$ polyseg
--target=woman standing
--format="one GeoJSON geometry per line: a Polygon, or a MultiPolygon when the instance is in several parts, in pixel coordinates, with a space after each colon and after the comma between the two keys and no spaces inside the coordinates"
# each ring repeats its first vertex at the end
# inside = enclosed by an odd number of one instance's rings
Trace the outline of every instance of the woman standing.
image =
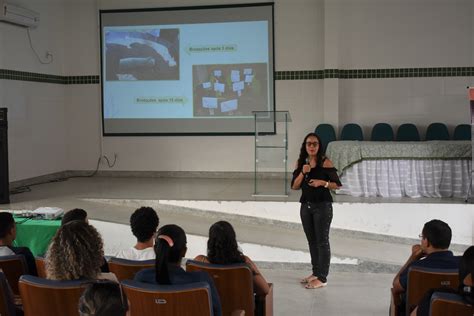
{"type": "Polygon", "coordinates": [[[332,197],[329,190],[338,189],[341,185],[335,168],[330,160],[326,158],[320,150],[320,138],[314,133],[309,133],[304,139],[300,150],[300,154],[293,175],[291,184],[291,188],[295,190],[302,189],[300,215],[304,231],[308,241],[311,258],[312,270],[313,270],[311,275],[301,280],[307,289],[314,289],[323,287],[327,285],[327,278],[330,262],[330,257],[329,230],[333,215],[332,206],[332,197]]]}

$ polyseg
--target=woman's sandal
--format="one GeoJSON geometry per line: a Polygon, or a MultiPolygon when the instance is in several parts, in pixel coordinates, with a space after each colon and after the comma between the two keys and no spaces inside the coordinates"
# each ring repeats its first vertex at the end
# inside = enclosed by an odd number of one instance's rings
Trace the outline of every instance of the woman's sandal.
{"type": "Polygon", "coordinates": [[[313,275],[311,275],[307,277],[300,280],[300,283],[305,284],[309,283],[317,279],[317,277],[313,275]]]}
{"type": "Polygon", "coordinates": [[[316,279],[313,280],[307,283],[305,286],[306,289],[316,289],[324,287],[327,285],[327,282],[322,282],[316,278],[316,279]]]}

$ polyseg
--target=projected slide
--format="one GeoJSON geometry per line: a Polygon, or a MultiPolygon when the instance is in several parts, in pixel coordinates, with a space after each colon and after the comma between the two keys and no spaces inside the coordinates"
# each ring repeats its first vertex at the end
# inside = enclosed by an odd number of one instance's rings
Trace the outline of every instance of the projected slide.
{"type": "Polygon", "coordinates": [[[106,11],[101,11],[102,88],[103,122],[104,135],[167,134],[217,134],[252,133],[254,128],[252,111],[273,111],[273,37],[272,5],[235,6],[199,9],[195,7],[182,10],[106,11]]]}
{"type": "Polygon", "coordinates": [[[106,61],[106,80],[179,80],[179,74],[179,33],[179,29],[164,29],[162,30],[158,29],[121,31],[109,31],[105,33],[106,61]]]}

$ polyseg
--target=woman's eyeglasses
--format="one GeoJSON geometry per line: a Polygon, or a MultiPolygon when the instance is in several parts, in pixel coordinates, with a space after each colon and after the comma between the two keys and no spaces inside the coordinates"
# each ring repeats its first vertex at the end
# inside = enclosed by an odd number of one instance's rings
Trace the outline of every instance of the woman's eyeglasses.
{"type": "Polygon", "coordinates": [[[305,142],[306,146],[311,147],[309,146],[315,147],[319,146],[319,142],[306,142],[306,144],[305,142]]]}

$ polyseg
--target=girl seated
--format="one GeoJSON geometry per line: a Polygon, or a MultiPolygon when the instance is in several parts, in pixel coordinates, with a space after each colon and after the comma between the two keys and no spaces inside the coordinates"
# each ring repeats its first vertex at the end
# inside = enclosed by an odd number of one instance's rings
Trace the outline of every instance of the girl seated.
{"type": "Polygon", "coordinates": [[[269,292],[270,288],[267,282],[251,259],[243,254],[238,248],[235,232],[231,224],[225,221],[219,221],[212,225],[209,230],[209,237],[207,245],[207,256],[201,255],[198,256],[193,260],[208,263],[225,265],[229,264],[242,263],[246,263],[252,272],[254,285],[254,290],[257,295],[265,295],[269,292]]]}
{"type": "Polygon", "coordinates": [[[104,251],[102,238],[98,232],[94,227],[83,221],[75,220],[61,226],[52,239],[45,257],[46,273],[48,279],[59,280],[80,280],[107,279],[118,282],[116,276],[112,273],[101,273],[101,266],[103,262],[104,251]]]}
{"type": "Polygon", "coordinates": [[[154,248],[156,256],[155,264],[155,268],[145,269],[138,272],[135,276],[134,280],[140,282],[164,285],[179,284],[185,284],[199,282],[205,282],[209,284],[211,291],[211,295],[213,306],[213,310],[214,316],[222,316],[220,300],[216,289],[212,280],[206,272],[187,272],[181,268],[181,262],[186,253],[187,249],[186,245],[187,241],[185,233],[183,229],[176,225],[165,225],[158,230],[154,248]]]}

